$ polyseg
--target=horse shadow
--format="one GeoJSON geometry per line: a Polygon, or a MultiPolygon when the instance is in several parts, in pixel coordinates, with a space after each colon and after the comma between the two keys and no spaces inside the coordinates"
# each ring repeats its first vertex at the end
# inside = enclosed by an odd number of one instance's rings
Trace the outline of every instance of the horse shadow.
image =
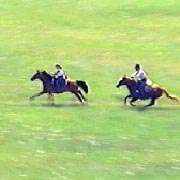
{"type": "Polygon", "coordinates": [[[156,112],[154,111],[159,112],[157,111],[164,113],[162,112],[169,111],[175,111],[180,110],[180,107],[174,106],[172,104],[172,107],[168,106],[156,106],[156,105],[152,107],[147,107],[140,105],[136,105],[138,106],[131,107],[136,111],[143,112],[148,111],[146,112],[151,111],[156,112]]]}
{"type": "Polygon", "coordinates": [[[80,104],[70,103],[62,104],[58,104],[52,103],[54,104],[52,104],[43,103],[35,106],[38,106],[50,108],[73,108],[71,107],[76,108],[82,107],[80,108],[84,107],[87,107],[88,106],[87,102],[86,104],[80,104]]]}
{"type": "Polygon", "coordinates": [[[80,105],[76,104],[48,104],[42,103],[41,106],[44,107],[50,107],[54,108],[67,107],[76,107],[80,105]]]}
{"type": "Polygon", "coordinates": [[[115,99],[118,101],[122,101],[123,102],[124,101],[124,97],[119,94],[114,94],[115,99]]]}

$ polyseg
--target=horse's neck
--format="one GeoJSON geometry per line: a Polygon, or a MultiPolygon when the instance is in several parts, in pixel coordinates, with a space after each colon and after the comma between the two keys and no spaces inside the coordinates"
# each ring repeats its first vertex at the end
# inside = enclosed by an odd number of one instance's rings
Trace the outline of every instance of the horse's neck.
{"type": "Polygon", "coordinates": [[[128,90],[129,88],[130,93],[132,93],[136,91],[137,87],[136,85],[127,85],[128,90]]]}
{"type": "Polygon", "coordinates": [[[48,74],[47,74],[43,76],[45,77],[43,78],[41,78],[41,80],[44,86],[45,86],[49,85],[52,81],[52,77],[48,74]]]}
{"type": "Polygon", "coordinates": [[[52,80],[52,76],[46,72],[44,72],[44,75],[47,80],[51,81],[52,80]]]}

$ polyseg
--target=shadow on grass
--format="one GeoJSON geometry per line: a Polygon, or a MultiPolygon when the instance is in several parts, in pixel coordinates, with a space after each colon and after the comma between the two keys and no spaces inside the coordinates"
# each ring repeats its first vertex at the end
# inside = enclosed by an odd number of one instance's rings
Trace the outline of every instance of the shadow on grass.
{"type": "Polygon", "coordinates": [[[73,108],[71,107],[76,108],[78,108],[81,107],[79,108],[86,107],[89,105],[87,103],[81,104],[70,103],[68,104],[69,103],[63,104],[46,104],[48,103],[34,104],[34,103],[30,105],[36,107],[41,107],[56,108],[73,108]]]}
{"type": "Polygon", "coordinates": [[[83,105],[79,104],[41,104],[42,107],[50,107],[55,108],[68,107],[80,107],[83,105]]]}
{"type": "Polygon", "coordinates": [[[157,106],[155,105],[150,107],[146,107],[141,105],[138,105],[133,107],[129,105],[123,105],[126,106],[125,109],[129,108],[130,109],[141,112],[150,111],[176,111],[180,110],[180,106],[172,106],[174,105],[170,106],[157,106]]]}
{"type": "Polygon", "coordinates": [[[120,94],[115,94],[114,96],[116,100],[123,103],[124,101],[125,96],[121,96],[120,94]]]}

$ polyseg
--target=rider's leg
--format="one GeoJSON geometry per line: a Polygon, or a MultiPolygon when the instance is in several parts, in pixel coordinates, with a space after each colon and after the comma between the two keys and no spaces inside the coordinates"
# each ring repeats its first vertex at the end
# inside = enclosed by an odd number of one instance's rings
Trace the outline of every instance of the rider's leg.
{"type": "Polygon", "coordinates": [[[141,98],[144,99],[146,99],[146,89],[145,89],[147,85],[147,79],[143,79],[142,81],[141,79],[140,90],[141,98]]]}
{"type": "Polygon", "coordinates": [[[65,81],[63,77],[59,77],[55,79],[55,88],[57,92],[61,91],[61,90],[65,85],[65,81]]]}
{"type": "Polygon", "coordinates": [[[144,96],[144,86],[142,81],[140,80],[138,80],[137,83],[137,90],[138,88],[140,98],[143,98],[144,96]]]}

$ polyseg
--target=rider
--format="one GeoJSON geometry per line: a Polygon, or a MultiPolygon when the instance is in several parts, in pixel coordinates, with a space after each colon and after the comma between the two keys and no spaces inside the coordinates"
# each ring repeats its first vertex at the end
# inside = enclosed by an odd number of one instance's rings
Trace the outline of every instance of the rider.
{"type": "Polygon", "coordinates": [[[137,82],[138,88],[142,97],[144,97],[144,94],[146,85],[150,85],[148,86],[152,85],[152,84],[151,80],[147,77],[147,75],[143,69],[142,69],[140,64],[136,64],[135,67],[135,71],[136,69],[135,73],[132,74],[131,77],[137,79],[137,82]]]}
{"type": "Polygon", "coordinates": [[[54,76],[53,80],[54,84],[57,89],[58,90],[59,90],[66,85],[66,76],[63,70],[61,65],[57,64],[55,66],[55,73],[52,75],[54,76]]]}

